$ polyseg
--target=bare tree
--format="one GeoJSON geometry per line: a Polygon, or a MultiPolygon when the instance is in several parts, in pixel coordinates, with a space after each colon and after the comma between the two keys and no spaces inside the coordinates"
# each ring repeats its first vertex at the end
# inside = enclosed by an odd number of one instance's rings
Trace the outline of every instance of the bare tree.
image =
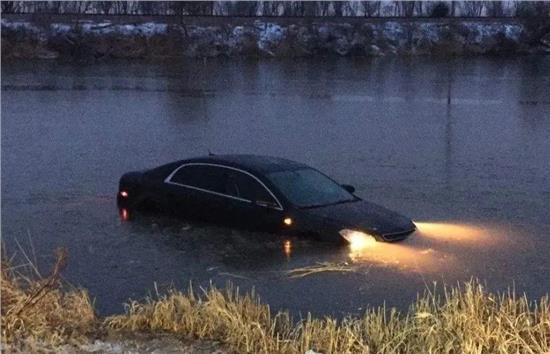
{"type": "Polygon", "coordinates": [[[328,1],[322,1],[321,4],[321,16],[328,16],[329,14],[330,7],[331,3],[328,1]]]}
{"type": "Polygon", "coordinates": [[[485,5],[483,1],[467,1],[463,2],[465,8],[466,14],[466,16],[473,17],[479,17],[481,16],[483,12],[484,6],[485,5]]]}
{"type": "Polygon", "coordinates": [[[343,7],[344,3],[341,1],[332,1],[332,3],[334,11],[334,16],[338,17],[342,17],[343,13],[343,7]]]}
{"type": "Polygon", "coordinates": [[[154,8],[155,2],[151,1],[139,1],[137,4],[138,8],[138,12],[143,15],[150,15],[154,14],[154,8]]]}
{"type": "Polygon", "coordinates": [[[397,1],[396,4],[396,16],[405,17],[412,17],[414,14],[415,7],[416,5],[416,1],[397,1]]]}
{"type": "Polygon", "coordinates": [[[47,10],[47,12],[57,14],[61,13],[62,5],[61,7],[62,3],[59,1],[49,1],[44,4],[46,6],[47,10]]]}
{"type": "Polygon", "coordinates": [[[304,12],[305,10],[303,1],[292,1],[291,4],[291,16],[304,16],[304,12]]]}
{"type": "Polygon", "coordinates": [[[14,1],[2,1],[1,4],[1,12],[4,13],[14,13],[16,9],[16,2],[14,1]]]}
{"type": "Polygon", "coordinates": [[[319,15],[318,14],[318,2],[316,1],[302,1],[303,7],[303,16],[310,17],[319,15]]]}
{"type": "Polygon", "coordinates": [[[455,16],[456,14],[456,9],[457,1],[451,1],[450,12],[450,16],[455,16]]]}
{"type": "Polygon", "coordinates": [[[424,1],[415,1],[416,5],[415,6],[416,10],[416,14],[420,16],[424,16],[423,10],[424,12],[424,5],[423,7],[424,1]]]}
{"type": "Polygon", "coordinates": [[[115,14],[123,15],[121,14],[127,14],[128,12],[128,2],[126,1],[116,1],[114,2],[115,14]]]}
{"type": "Polygon", "coordinates": [[[183,6],[184,12],[189,15],[212,15],[213,11],[212,1],[183,1],[183,6]]]}
{"type": "Polygon", "coordinates": [[[278,16],[279,14],[280,9],[281,5],[281,1],[262,1],[261,11],[263,15],[268,16],[278,16]]]}
{"type": "Polygon", "coordinates": [[[318,1],[293,1],[292,4],[292,9],[290,15],[293,16],[303,16],[308,17],[317,16],[318,14],[318,1]]]}
{"type": "Polygon", "coordinates": [[[344,3],[344,7],[343,12],[345,16],[350,16],[355,17],[357,14],[357,5],[356,1],[347,1],[344,3]]]}
{"type": "Polygon", "coordinates": [[[490,1],[441,1],[437,2],[415,1],[359,1],[355,0],[341,1],[285,1],[279,0],[269,1],[128,1],[1,1],[1,13],[39,13],[37,12],[66,14],[99,13],[109,15],[142,14],[147,15],[177,15],[181,16],[208,15],[230,16],[234,15],[249,16],[263,15],[268,16],[332,16],[336,17],[347,16],[362,16],[366,17],[383,16],[390,16],[407,17],[432,15],[435,5],[440,4],[448,8],[447,16],[467,16],[474,17],[489,16],[546,17],[550,16],[550,1],[521,1],[517,0],[509,1],[500,0],[490,1]]]}
{"type": "Polygon", "coordinates": [[[361,1],[361,4],[363,11],[365,17],[371,17],[376,16],[374,15],[380,16],[380,10],[381,2],[379,1],[361,1]]]}
{"type": "Polygon", "coordinates": [[[487,7],[488,16],[495,17],[502,17],[504,14],[504,8],[503,3],[502,1],[498,1],[494,0],[496,1],[486,1],[485,4],[486,9],[487,7]]]}
{"type": "Polygon", "coordinates": [[[255,1],[237,1],[231,4],[229,13],[230,15],[243,16],[256,16],[258,9],[258,3],[255,1]]]}
{"type": "Polygon", "coordinates": [[[98,4],[98,6],[100,10],[103,14],[109,14],[111,10],[113,7],[113,1],[99,1],[98,4]]]}

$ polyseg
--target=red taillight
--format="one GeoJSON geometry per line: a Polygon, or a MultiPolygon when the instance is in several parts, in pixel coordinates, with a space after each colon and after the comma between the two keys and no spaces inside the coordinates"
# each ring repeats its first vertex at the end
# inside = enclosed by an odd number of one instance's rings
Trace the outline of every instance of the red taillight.
{"type": "Polygon", "coordinates": [[[128,192],[123,190],[124,191],[120,191],[120,196],[126,198],[128,197],[128,192]]]}

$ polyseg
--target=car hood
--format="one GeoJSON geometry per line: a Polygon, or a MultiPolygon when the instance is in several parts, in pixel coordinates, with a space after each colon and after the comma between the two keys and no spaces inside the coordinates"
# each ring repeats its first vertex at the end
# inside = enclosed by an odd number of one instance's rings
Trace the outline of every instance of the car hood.
{"type": "Polygon", "coordinates": [[[392,234],[407,233],[415,230],[415,226],[412,220],[395,212],[376,204],[361,200],[352,202],[337,204],[307,209],[303,210],[310,215],[330,220],[332,224],[336,224],[339,228],[345,228],[363,231],[382,236],[392,234]]]}

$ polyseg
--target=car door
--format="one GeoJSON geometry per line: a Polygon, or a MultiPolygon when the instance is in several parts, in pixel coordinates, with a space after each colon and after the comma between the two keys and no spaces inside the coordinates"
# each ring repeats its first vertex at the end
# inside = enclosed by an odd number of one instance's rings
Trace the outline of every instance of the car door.
{"type": "Polygon", "coordinates": [[[263,230],[273,230],[281,226],[283,218],[283,213],[281,205],[263,183],[253,175],[245,171],[236,170],[228,170],[226,181],[226,193],[238,199],[234,199],[231,203],[232,207],[230,211],[234,221],[244,227],[263,230]]]}
{"type": "Polygon", "coordinates": [[[190,163],[181,166],[170,175],[166,179],[167,198],[170,202],[172,209],[179,215],[211,221],[215,221],[221,212],[223,212],[224,199],[223,195],[224,181],[223,171],[217,167],[206,164],[194,163],[190,163]]]}

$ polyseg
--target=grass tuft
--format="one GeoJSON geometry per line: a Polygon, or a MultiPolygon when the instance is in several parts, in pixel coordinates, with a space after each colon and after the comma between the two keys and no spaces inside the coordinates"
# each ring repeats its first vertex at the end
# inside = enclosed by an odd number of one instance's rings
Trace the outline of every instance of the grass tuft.
{"type": "Polygon", "coordinates": [[[487,291],[478,281],[473,280],[460,287],[444,287],[439,297],[435,291],[427,291],[404,313],[382,307],[367,310],[362,317],[349,317],[339,320],[328,317],[319,319],[309,316],[295,323],[286,311],[272,314],[268,305],[262,304],[254,293],[240,295],[238,288],[229,287],[224,291],[211,287],[198,296],[191,289],[186,293],[173,291],[155,300],[150,299],[145,303],[131,302],[126,309],[126,314],[106,318],[105,325],[110,328],[119,330],[160,331],[209,339],[221,340],[236,352],[257,353],[304,353],[310,350],[325,353],[424,353],[432,352],[465,353],[550,353],[550,303],[547,295],[537,302],[529,302],[525,296],[518,296],[511,290],[502,294],[494,294],[487,291]]]}
{"type": "Polygon", "coordinates": [[[12,267],[5,256],[1,266],[1,316],[2,350],[9,352],[33,352],[47,350],[64,344],[83,342],[96,329],[98,321],[95,315],[91,301],[86,291],[81,289],[66,289],[61,286],[60,274],[67,262],[67,253],[65,249],[57,249],[56,254],[56,260],[50,275],[42,278],[33,264],[28,264],[12,267]]]}

